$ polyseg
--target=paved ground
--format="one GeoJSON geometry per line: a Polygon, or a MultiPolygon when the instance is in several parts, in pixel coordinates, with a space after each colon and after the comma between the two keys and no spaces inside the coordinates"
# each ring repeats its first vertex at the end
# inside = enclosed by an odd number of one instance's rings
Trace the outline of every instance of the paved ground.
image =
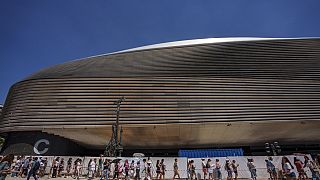
{"type": "MultiPolygon", "coordinates": [[[[44,176],[44,177],[38,179],[44,179],[59,180],[75,180],[71,177],[67,177],[67,178],[62,177],[56,178],[49,178],[48,176],[44,176]]],[[[11,177],[7,177],[6,180],[25,180],[28,178],[19,178],[15,177],[13,178],[11,177]]],[[[85,177],[81,177],[83,178],[80,178],[80,180],[84,180],[88,178],[85,177]]],[[[33,176],[32,178],[31,176],[30,180],[34,180],[33,176]]],[[[99,178],[95,178],[94,180],[99,180],[99,178]]],[[[266,179],[257,179],[260,180],[268,180],[266,179]]],[[[245,179],[240,179],[243,180],[245,179]]],[[[171,178],[170,180],[172,180],[171,178]]],[[[176,180],[178,180],[177,178],[176,180]]]]}
{"type": "MultiPolygon", "coordinates": [[[[63,177],[57,178],[50,178],[47,176],[42,177],[44,178],[39,178],[40,180],[43,179],[59,180],[74,180],[74,179],[70,177],[64,178],[63,177]]],[[[26,180],[26,178],[17,178],[7,177],[6,180],[26,180]]],[[[83,178],[80,178],[80,180],[84,180],[88,178],[85,177],[81,177],[83,178]]],[[[31,176],[30,180],[34,180],[33,176],[32,178],[31,176]]],[[[94,180],[99,180],[99,178],[95,178],[94,180]]],[[[268,180],[266,179],[257,179],[260,180],[268,180]]],[[[240,180],[244,180],[246,179],[242,179],[240,180]]]]}

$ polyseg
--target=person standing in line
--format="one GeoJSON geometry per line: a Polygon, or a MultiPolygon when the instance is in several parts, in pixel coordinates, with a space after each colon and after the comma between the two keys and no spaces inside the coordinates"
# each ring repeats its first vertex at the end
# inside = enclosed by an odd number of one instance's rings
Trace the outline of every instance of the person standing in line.
{"type": "Polygon", "coordinates": [[[204,157],[203,159],[202,157],[201,162],[203,175],[203,179],[206,180],[207,173],[207,169],[205,161],[204,157]]]}
{"type": "Polygon", "coordinates": [[[1,159],[0,164],[0,180],[5,180],[5,179],[8,173],[9,174],[11,172],[11,168],[10,170],[11,164],[12,164],[14,159],[14,155],[13,154],[9,154],[7,155],[1,159]]]}
{"type": "Polygon", "coordinates": [[[40,158],[39,162],[40,160],[40,162],[39,177],[43,177],[45,174],[45,159],[44,158],[40,158]]]}
{"type": "Polygon", "coordinates": [[[136,167],[135,171],[136,169],[135,180],[140,180],[141,179],[140,176],[140,168],[141,168],[140,164],[140,160],[138,160],[136,167]]]}
{"type": "Polygon", "coordinates": [[[110,166],[108,159],[105,159],[104,163],[103,164],[103,169],[101,177],[100,175],[100,180],[104,180],[102,179],[105,178],[105,180],[108,180],[109,164],[110,166]]]}
{"type": "Polygon", "coordinates": [[[188,160],[187,163],[187,179],[191,179],[191,170],[190,163],[191,165],[191,160],[188,160]]]}
{"type": "Polygon", "coordinates": [[[285,176],[288,180],[291,180],[296,179],[296,175],[294,171],[293,172],[294,167],[293,166],[287,157],[283,156],[285,157],[282,157],[282,171],[285,176]]]}
{"type": "MultiPolygon", "coordinates": [[[[20,159],[20,165],[18,175],[20,177],[22,177],[23,166],[25,159],[26,158],[22,155],[20,159]]],[[[0,162],[1,162],[1,161],[0,160],[0,162]]]]}
{"type": "Polygon", "coordinates": [[[126,159],[124,165],[125,175],[125,179],[127,180],[129,177],[129,164],[128,159],[126,159]]]}
{"type": "Polygon", "coordinates": [[[311,160],[310,160],[308,156],[304,156],[305,161],[304,163],[304,167],[310,168],[308,169],[311,171],[312,175],[312,180],[320,180],[320,176],[319,171],[317,167],[316,163],[311,160]]]}
{"type": "Polygon", "coordinates": [[[208,159],[207,163],[206,167],[207,166],[209,176],[208,177],[209,180],[213,180],[214,178],[214,173],[213,175],[215,167],[214,163],[210,162],[213,160],[209,159],[208,159]]]}
{"type": "Polygon", "coordinates": [[[89,174],[88,179],[94,179],[95,175],[96,165],[96,159],[94,160],[91,159],[91,162],[89,164],[89,174]]]}
{"type": "Polygon", "coordinates": [[[147,167],[146,159],[143,159],[141,166],[141,170],[140,168],[141,172],[141,178],[144,180],[146,177],[146,165],[147,167]]]}
{"type": "Polygon", "coordinates": [[[178,160],[176,157],[173,165],[174,173],[173,178],[174,180],[177,175],[179,180],[180,178],[180,177],[178,165],[178,160]]]}
{"type": "Polygon", "coordinates": [[[94,160],[90,159],[87,165],[87,176],[90,177],[90,172],[91,174],[90,168],[91,162],[94,160]]]}
{"type": "Polygon", "coordinates": [[[74,167],[75,172],[74,173],[76,178],[79,179],[81,174],[82,169],[83,167],[82,168],[83,164],[82,166],[82,160],[79,158],[74,162],[75,168],[74,167]]]}
{"type": "Polygon", "coordinates": [[[146,172],[146,179],[147,179],[151,180],[152,178],[152,163],[150,159],[147,161],[146,172]]]}
{"type": "Polygon", "coordinates": [[[30,157],[26,158],[25,158],[23,162],[21,176],[23,178],[27,176],[28,175],[28,171],[30,159],[30,157]]]}
{"type": "Polygon", "coordinates": [[[58,177],[59,177],[63,176],[61,174],[64,170],[64,158],[61,158],[61,160],[59,164],[58,171],[58,177]]]}
{"type": "Polygon", "coordinates": [[[39,170],[40,166],[40,162],[39,162],[37,157],[34,157],[32,162],[31,163],[30,167],[31,165],[31,167],[27,177],[27,180],[29,180],[31,176],[33,176],[35,180],[39,179],[37,177],[37,171],[39,170]]]}
{"type": "Polygon", "coordinates": [[[15,161],[13,170],[11,174],[11,177],[18,177],[20,168],[21,166],[21,158],[22,157],[18,156],[16,161],[15,161]]]}
{"type": "Polygon", "coordinates": [[[194,164],[194,160],[190,160],[189,166],[190,170],[190,176],[191,180],[193,180],[193,176],[196,180],[196,171],[195,173],[196,166],[194,164]]]}
{"type": "Polygon", "coordinates": [[[132,160],[129,167],[129,178],[131,179],[135,178],[135,168],[136,168],[134,160],[132,160]]]}
{"type": "Polygon", "coordinates": [[[65,177],[70,176],[70,174],[72,167],[72,158],[69,158],[67,162],[66,172],[65,177]]]}
{"type": "Polygon", "coordinates": [[[221,163],[220,165],[219,159],[216,159],[215,169],[216,167],[215,171],[216,179],[221,180],[222,178],[221,167],[221,163]]]}
{"type": "Polygon", "coordinates": [[[157,160],[156,163],[156,179],[158,180],[159,178],[160,176],[161,178],[161,169],[160,160],[157,160]]]}
{"type": "Polygon", "coordinates": [[[103,175],[102,170],[103,172],[103,156],[101,153],[97,164],[97,172],[96,177],[100,177],[100,179],[103,175]]]}
{"type": "Polygon", "coordinates": [[[305,180],[308,179],[307,175],[304,170],[304,166],[302,161],[296,157],[294,157],[294,163],[297,169],[298,173],[298,179],[302,180],[301,179],[305,180]]]}
{"type": "Polygon", "coordinates": [[[227,172],[227,180],[233,180],[232,171],[232,167],[229,159],[226,159],[225,167],[224,167],[227,172]]]}
{"type": "Polygon", "coordinates": [[[254,163],[253,159],[248,159],[247,166],[249,170],[251,175],[251,179],[254,180],[256,180],[257,179],[256,168],[254,164],[254,163]]]}
{"type": "Polygon", "coordinates": [[[267,169],[268,174],[269,172],[270,178],[272,180],[277,180],[278,178],[277,179],[277,174],[275,166],[272,162],[273,158],[272,160],[272,157],[269,157],[269,158],[265,160],[267,169]]]}
{"type": "Polygon", "coordinates": [[[232,164],[231,164],[234,175],[234,179],[237,180],[238,180],[238,169],[237,168],[239,167],[239,163],[238,165],[235,160],[232,160],[232,164]]]}
{"type": "Polygon", "coordinates": [[[100,177],[98,175],[99,173],[98,168],[99,164],[96,158],[94,158],[93,163],[94,161],[93,174],[93,179],[96,177],[100,177]]]}
{"type": "Polygon", "coordinates": [[[162,180],[163,179],[164,180],[165,179],[166,167],[165,162],[164,164],[164,159],[161,159],[161,164],[160,162],[161,166],[161,172],[160,179],[162,180]]]}
{"type": "Polygon", "coordinates": [[[58,170],[60,157],[55,158],[57,159],[53,159],[52,164],[52,168],[51,166],[52,170],[52,178],[56,178],[57,176],[57,172],[58,170]]]}

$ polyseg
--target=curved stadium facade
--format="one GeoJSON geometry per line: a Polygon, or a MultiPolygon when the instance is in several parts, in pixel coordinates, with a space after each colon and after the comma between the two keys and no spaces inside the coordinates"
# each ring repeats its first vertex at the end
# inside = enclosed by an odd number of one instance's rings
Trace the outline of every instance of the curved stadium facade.
{"type": "Polygon", "coordinates": [[[181,41],[148,46],[72,61],[42,70],[13,85],[8,94],[1,117],[0,132],[8,137],[3,151],[28,154],[33,153],[33,145],[40,140],[47,139],[49,143],[42,143],[42,146],[49,146],[48,154],[69,154],[83,148],[102,151],[111,135],[111,125],[115,122],[116,116],[114,102],[125,96],[125,101],[121,104],[120,121],[123,128],[123,141],[124,149],[171,149],[221,147],[263,146],[265,142],[279,141],[284,144],[319,144],[320,136],[320,38],[283,39],[271,38],[212,38],[208,39],[181,41]]]}

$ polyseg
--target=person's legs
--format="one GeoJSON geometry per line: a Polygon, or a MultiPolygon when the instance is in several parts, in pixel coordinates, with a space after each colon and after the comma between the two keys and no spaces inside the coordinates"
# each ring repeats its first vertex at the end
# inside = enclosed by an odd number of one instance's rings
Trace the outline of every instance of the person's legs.
{"type": "Polygon", "coordinates": [[[256,169],[253,170],[254,174],[254,179],[256,180],[257,176],[256,171],[256,169]]]}
{"type": "Polygon", "coordinates": [[[31,176],[31,172],[30,170],[27,176],[27,180],[29,180],[31,176]]]}
{"type": "Polygon", "coordinates": [[[33,171],[32,174],[35,180],[38,180],[36,173],[36,171],[33,171]]]}

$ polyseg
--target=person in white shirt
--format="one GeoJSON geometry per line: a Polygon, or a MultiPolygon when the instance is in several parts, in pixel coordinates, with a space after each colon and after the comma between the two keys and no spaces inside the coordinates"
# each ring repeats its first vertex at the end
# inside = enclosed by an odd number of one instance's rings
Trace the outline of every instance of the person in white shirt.
{"type": "Polygon", "coordinates": [[[286,178],[290,180],[291,179],[295,179],[296,177],[296,175],[294,171],[293,170],[294,168],[288,158],[284,156],[282,159],[282,167],[283,173],[286,177],[286,178]]]}
{"type": "Polygon", "coordinates": [[[211,159],[208,159],[206,167],[207,166],[208,167],[208,171],[209,175],[208,179],[210,180],[214,179],[214,173],[213,175],[215,168],[215,164],[211,162],[211,159]]]}
{"type": "Polygon", "coordinates": [[[89,179],[93,179],[94,177],[95,172],[96,168],[96,162],[91,160],[90,164],[89,165],[89,179]]]}

